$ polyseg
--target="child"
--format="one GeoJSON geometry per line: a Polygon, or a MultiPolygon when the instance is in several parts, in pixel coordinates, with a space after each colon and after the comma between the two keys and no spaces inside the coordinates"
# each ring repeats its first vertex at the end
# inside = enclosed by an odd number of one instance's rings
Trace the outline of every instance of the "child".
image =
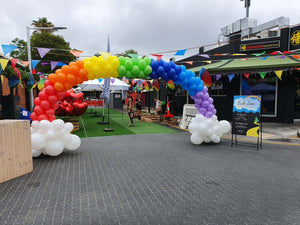
{"type": "Polygon", "coordinates": [[[156,98],[154,100],[156,103],[155,107],[156,113],[157,114],[161,114],[162,109],[161,106],[161,101],[156,98]]]}

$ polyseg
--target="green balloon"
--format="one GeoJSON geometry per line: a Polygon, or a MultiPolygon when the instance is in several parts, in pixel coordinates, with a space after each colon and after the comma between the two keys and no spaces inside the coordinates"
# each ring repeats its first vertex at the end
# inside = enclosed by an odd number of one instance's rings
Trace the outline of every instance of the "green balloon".
{"type": "Polygon", "coordinates": [[[117,59],[119,59],[120,65],[124,65],[126,60],[124,56],[121,56],[117,59]]]}
{"type": "Polygon", "coordinates": [[[129,79],[133,76],[132,75],[130,71],[127,71],[125,77],[129,79]]]}
{"type": "Polygon", "coordinates": [[[122,76],[124,76],[125,75],[127,71],[124,65],[120,65],[118,69],[118,73],[122,76]]]}
{"type": "Polygon", "coordinates": [[[146,64],[144,60],[142,58],[138,63],[138,68],[139,66],[140,70],[144,70],[146,66],[146,64]]]}
{"type": "Polygon", "coordinates": [[[132,75],[137,76],[138,75],[140,71],[138,66],[136,65],[133,66],[131,71],[132,75]]]}
{"type": "Polygon", "coordinates": [[[131,70],[133,66],[133,64],[131,60],[131,59],[128,58],[125,62],[125,64],[124,64],[127,70],[131,70]]]}
{"type": "Polygon", "coordinates": [[[144,70],[145,75],[147,75],[151,74],[152,70],[152,67],[148,65],[147,65],[144,70]]]}
{"type": "Polygon", "coordinates": [[[139,78],[144,78],[145,76],[144,72],[142,71],[140,71],[138,75],[139,78]]]}
{"type": "Polygon", "coordinates": [[[143,59],[146,64],[146,65],[150,65],[151,63],[151,59],[148,57],[146,57],[143,59]]]}

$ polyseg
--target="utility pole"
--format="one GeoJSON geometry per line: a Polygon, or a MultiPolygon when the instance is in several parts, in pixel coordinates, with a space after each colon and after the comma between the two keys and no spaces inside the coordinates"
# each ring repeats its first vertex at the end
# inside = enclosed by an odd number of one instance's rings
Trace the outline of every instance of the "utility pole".
{"type": "Polygon", "coordinates": [[[246,9],[246,17],[249,17],[249,12],[250,4],[250,0],[242,0],[240,1],[245,1],[245,5],[244,6],[246,9]]]}

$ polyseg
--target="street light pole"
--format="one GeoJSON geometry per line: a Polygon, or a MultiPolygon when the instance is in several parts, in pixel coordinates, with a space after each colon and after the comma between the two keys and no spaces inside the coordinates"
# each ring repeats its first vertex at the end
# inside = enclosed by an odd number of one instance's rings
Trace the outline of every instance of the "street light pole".
{"type": "MultiPolygon", "coordinates": [[[[31,27],[27,26],[26,28],[27,32],[27,47],[28,55],[29,69],[31,77],[32,75],[32,63],[31,50],[30,33],[30,29],[37,30],[53,30],[64,29],[68,29],[65,27],[31,27]]],[[[30,112],[34,112],[33,111],[34,102],[33,89],[31,89],[29,94],[30,102],[30,112]]]]}

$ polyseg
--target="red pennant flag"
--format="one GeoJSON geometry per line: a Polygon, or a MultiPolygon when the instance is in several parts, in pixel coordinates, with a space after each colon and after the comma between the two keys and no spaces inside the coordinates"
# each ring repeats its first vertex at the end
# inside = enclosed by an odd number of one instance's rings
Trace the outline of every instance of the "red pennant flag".
{"type": "Polygon", "coordinates": [[[71,50],[70,49],[70,54],[71,52],[74,56],[79,57],[83,51],[71,50]]]}
{"type": "Polygon", "coordinates": [[[213,54],[216,56],[222,56],[229,55],[229,53],[225,53],[221,54],[213,54]]]}
{"type": "Polygon", "coordinates": [[[16,64],[18,61],[18,59],[11,59],[11,64],[13,69],[14,69],[16,64]]]}
{"type": "Polygon", "coordinates": [[[162,57],[162,55],[152,54],[151,55],[155,57],[156,57],[159,62],[162,57]]]}
{"type": "Polygon", "coordinates": [[[286,51],[282,52],[282,54],[290,54],[292,52],[290,51],[286,51]]]}
{"type": "Polygon", "coordinates": [[[183,62],[191,65],[193,65],[193,61],[185,61],[183,62]]]}
{"type": "Polygon", "coordinates": [[[295,57],[293,58],[299,59],[299,55],[292,55],[292,57],[295,57]]]}
{"type": "Polygon", "coordinates": [[[32,74],[36,74],[36,70],[34,69],[32,72],[32,74]]]}
{"type": "Polygon", "coordinates": [[[30,65],[29,64],[29,62],[27,61],[21,61],[22,64],[26,66],[30,65]]]}
{"type": "Polygon", "coordinates": [[[248,79],[250,75],[250,73],[243,73],[244,77],[246,77],[248,79]]]}

